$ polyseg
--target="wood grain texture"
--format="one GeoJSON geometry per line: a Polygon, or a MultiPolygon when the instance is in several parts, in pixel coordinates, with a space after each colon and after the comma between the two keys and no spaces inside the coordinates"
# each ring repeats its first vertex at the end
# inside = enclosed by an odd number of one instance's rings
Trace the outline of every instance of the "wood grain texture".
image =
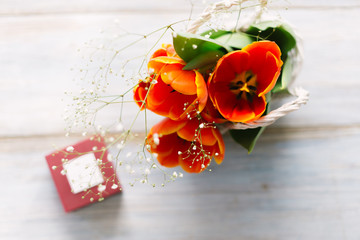
{"type": "MultiPolygon", "coordinates": [[[[340,133],[335,137],[330,133],[314,138],[311,133],[290,132],[266,133],[251,156],[226,137],[227,152],[225,160],[221,166],[212,165],[212,171],[197,175],[185,174],[183,178],[162,188],[154,188],[150,186],[138,184],[131,188],[128,184],[133,178],[122,170],[119,175],[124,189],[123,194],[112,197],[99,204],[93,205],[69,214],[64,213],[44,158],[51,148],[51,143],[61,146],[79,140],[74,138],[50,138],[8,139],[2,141],[0,155],[0,180],[4,182],[0,207],[0,239],[179,239],[335,239],[358,239],[360,232],[357,224],[360,220],[359,162],[356,146],[360,139],[360,132],[347,134],[340,133]]],[[[127,151],[135,150],[135,143],[127,151]]],[[[160,173],[154,171],[155,177],[160,173]]]]}
{"type": "MultiPolygon", "coordinates": [[[[134,12],[85,14],[79,13],[18,16],[4,16],[0,18],[0,68],[1,76],[0,80],[1,90],[0,99],[4,104],[0,104],[0,136],[8,136],[57,134],[63,132],[65,124],[62,118],[67,101],[62,102],[65,90],[77,88],[73,80],[78,74],[70,70],[73,66],[77,67],[82,60],[77,50],[85,48],[83,43],[93,39],[98,39],[103,37],[99,31],[103,28],[108,35],[113,32],[114,19],[118,20],[119,26],[133,32],[145,34],[168,23],[188,18],[188,11],[171,13],[154,11],[147,14],[134,12]]],[[[360,40],[360,36],[357,31],[358,8],[338,8],[334,7],[326,10],[297,8],[278,11],[285,19],[294,24],[303,37],[305,58],[304,66],[296,84],[308,89],[311,95],[310,102],[298,112],[293,113],[277,122],[277,126],[317,126],[322,125],[331,126],[358,125],[360,121],[360,112],[354,110],[360,103],[360,87],[358,79],[359,69],[358,49],[354,47],[360,40]]],[[[99,122],[106,125],[108,120],[117,118],[119,112],[108,109],[99,118],[99,122]]],[[[128,119],[135,115],[137,110],[135,105],[129,105],[124,112],[124,116],[128,119]]],[[[123,82],[114,79],[112,89],[123,89],[123,82]]],[[[143,125],[139,120],[136,126],[136,131],[143,131],[143,125]]],[[[13,3],[20,8],[27,6],[31,8],[36,7],[30,4],[21,5],[13,3]]],[[[132,49],[132,54],[141,54],[139,49],[132,49]]],[[[147,6],[160,7],[159,5],[146,3],[143,7],[147,6]]],[[[126,69],[130,72],[138,66],[134,65],[126,69]]],[[[150,127],[158,118],[150,118],[150,127]]],[[[127,42],[117,42],[118,48],[127,42]]],[[[164,40],[171,41],[169,33],[164,40]]],[[[10,3],[3,5],[12,7],[10,3]]],[[[161,6],[169,8],[166,4],[161,6]]],[[[343,6],[345,2],[338,5],[343,6]]]]}
{"type": "MultiPolygon", "coordinates": [[[[34,15],[39,14],[80,13],[78,12],[87,13],[136,12],[142,12],[146,14],[152,14],[152,11],[169,11],[176,12],[178,11],[187,12],[192,4],[197,11],[201,11],[204,7],[205,4],[209,4],[217,2],[216,0],[153,0],[149,1],[139,0],[126,1],[108,0],[101,1],[91,0],[84,0],[72,1],[68,0],[64,1],[48,0],[35,0],[24,2],[20,0],[1,0],[0,16],[13,15],[34,15]],[[173,7],[175,3],[177,7],[173,7]]],[[[315,1],[311,0],[271,0],[269,2],[271,7],[282,7],[312,9],[318,9],[349,8],[360,7],[359,1],[355,0],[338,1],[336,0],[319,0],[315,1]]]]}
{"type": "MultiPolygon", "coordinates": [[[[360,167],[357,147],[360,141],[360,84],[358,80],[360,66],[358,43],[360,39],[358,28],[360,6],[357,0],[342,1],[332,0],[313,1],[309,0],[273,1],[275,10],[296,27],[304,40],[305,63],[296,84],[310,91],[310,102],[298,111],[283,118],[267,129],[250,156],[226,136],[226,158],[221,166],[212,165],[212,171],[197,175],[189,175],[163,188],[155,188],[145,185],[137,184],[133,189],[128,183],[133,179],[121,167],[119,171],[120,179],[124,186],[123,194],[112,197],[102,202],[69,214],[64,213],[45,161],[44,156],[53,150],[52,144],[62,147],[77,142],[80,138],[64,138],[63,111],[70,99],[61,100],[64,96],[63,91],[77,87],[73,79],[78,77],[78,72],[69,70],[83,64],[82,54],[76,50],[85,48],[83,43],[93,39],[97,41],[123,28],[129,31],[144,34],[172,22],[189,18],[189,1],[177,0],[178,7],[174,10],[174,0],[94,1],[42,1],[0,0],[0,180],[3,184],[0,201],[0,239],[8,240],[19,239],[75,239],[175,239],[213,240],[224,239],[244,240],[315,239],[344,240],[360,239],[360,200],[360,167]],[[114,18],[118,22],[114,28],[114,18]]],[[[118,117],[119,110],[114,107],[105,111],[98,121],[108,124],[118,117]]],[[[136,105],[128,105],[124,112],[125,119],[130,119],[137,111],[136,105]]],[[[124,83],[115,81],[109,90],[114,93],[124,88],[124,83]]],[[[136,131],[143,132],[144,128],[141,119],[135,124],[136,131]]],[[[140,55],[143,49],[139,47],[125,54],[140,55]]],[[[132,141],[127,151],[134,151],[139,142],[132,141]]],[[[158,120],[153,114],[149,119],[149,126],[158,120]]],[[[201,0],[195,7],[195,14],[201,11],[201,0]]],[[[116,42],[117,47],[127,44],[125,40],[116,42]]],[[[160,173],[153,173],[154,179],[161,178],[160,173]]],[[[129,66],[129,71],[137,68],[135,64],[129,66]]]]}

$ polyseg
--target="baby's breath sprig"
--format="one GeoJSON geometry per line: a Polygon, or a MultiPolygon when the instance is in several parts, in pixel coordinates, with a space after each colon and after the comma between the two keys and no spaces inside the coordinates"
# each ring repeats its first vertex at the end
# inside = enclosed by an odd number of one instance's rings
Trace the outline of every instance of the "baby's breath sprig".
{"type": "MultiPolygon", "coordinates": [[[[108,156],[113,160],[115,171],[120,171],[120,165],[131,175],[133,180],[129,182],[130,186],[140,183],[156,186],[162,186],[184,175],[179,172],[168,173],[158,162],[158,150],[163,143],[163,134],[154,132],[148,128],[150,111],[177,121],[185,120],[189,122],[197,121],[197,126],[191,140],[188,136],[183,136],[181,140],[186,147],[182,148],[178,153],[183,161],[188,161],[189,172],[200,172],[206,169],[213,158],[219,165],[224,157],[224,144],[218,129],[214,122],[207,122],[201,116],[201,112],[205,107],[208,96],[208,84],[216,65],[216,61],[227,53],[244,47],[233,42],[229,42],[223,37],[220,45],[216,45],[215,39],[227,34],[233,34],[246,43],[255,37],[257,41],[270,37],[255,32],[243,33],[238,36],[236,31],[244,24],[240,23],[243,19],[255,22],[265,9],[267,1],[257,0],[233,1],[224,1],[214,4],[209,9],[210,15],[203,14],[204,18],[197,24],[191,24],[192,9],[189,19],[182,20],[166,25],[146,34],[133,33],[119,28],[116,37],[100,44],[96,42],[90,42],[86,44],[86,50],[90,51],[89,60],[79,71],[80,79],[85,87],[81,85],[78,93],[68,92],[73,101],[68,107],[69,111],[64,116],[68,124],[66,129],[69,135],[75,128],[83,127],[83,136],[91,132],[96,132],[107,141],[106,150],[112,153],[108,156]],[[195,96],[192,89],[183,90],[189,98],[180,104],[178,110],[167,115],[152,105],[150,101],[157,102],[150,89],[170,86],[173,79],[165,81],[171,71],[164,71],[165,65],[175,69],[183,64],[180,71],[192,71],[195,75],[194,81],[197,89],[195,96]],[[189,52],[203,53],[207,48],[200,45],[205,41],[216,54],[212,63],[204,62],[208,65],[199,64],[199,60],[193,59],[200,54],[186,56],[186,45],[191,45],[189,52]],[[155,52],[162,51],[161,56],[173,58],[173,62],[154,58],[154,50],[158,47],[159,43],[163,43],[167,36],[172,36],[174,40],[174,46],[164,46],[155,52]],[[135,147],[132,139],[138,139],[137,128],[139,124],[138,120],[142,120],[144,135],[139,136],[144,140],[135,147]],[[153,182],[150,178],[155,168],[163,174],[163,181],[159,184],[153,182]],[[248,17],[243,18],[244,10],[248,10],[259,8],[258,14],[252,18],[248,17]],[[200,27],[211,29],[198,37],[191,34],[196,32],[200,27]],[[186,24],[188,35],[179,33],[176,28],[186,24]],[[182,41],[182,47],[176,50],[175,41],[182,41]],[[134,99],[133,94],[138,90],[139,98],[134,99]],[[232,29],[222,31],[219,36],[218,29],[232,29]],[[191,171],[192,165],[199,169],[191,171]],[[228,22],[232,23],[231,27],[227,26],[228,22]],[[114,119],[113,114],[118,114],[114,119]],[[148,101],[149,97],[154,100],[148,101]],[[184,112],[180,113],[182,107],[184,112]]],[[[173,95],[185,94],[171,86],[173,95]]],[[[191,122],[190,126],[184,125],[185,131],[190,132],[194,130],[191,122]]]]}

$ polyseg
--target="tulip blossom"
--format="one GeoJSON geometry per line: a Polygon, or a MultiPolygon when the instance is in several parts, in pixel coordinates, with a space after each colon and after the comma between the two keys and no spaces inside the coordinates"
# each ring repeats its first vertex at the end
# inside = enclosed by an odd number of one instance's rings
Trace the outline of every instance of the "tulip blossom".
{"type": "Polygon", "coordinates": [[[186,120],[176,121],[166,118],[154,126],[152,128],[147,138],[148,149],[151,153],[155,154],[160,165],[167,167],[175,167],[180,165],[186,172],[193,173],[199,173],[206,169],[210,163],[213,157],[218,165],[221,163],[224,157],[225,147],[221,134],[213,125],[197,118],[193,118],[192,120],[186,120]]]}
{"type": "Polygon", "coordinates": [[[275,42],[267,41],[260,41],[248,45],[241,50],[231,52],[223,56],[218,62],[213,73],[210,77],[208,83],[208,89],[210,98],[214,106],[225,119],[234,122],[250,122],[259,118],[264,112],[267,104],[265,94],[269,92],[274,87],[281,70],[282,60],[280,59],[281,53],[279,48],[275,42]]]}
{"type": "Polygon", "coordinates": [[[151,57],[150,59],[151,59],[162,56],[173,57],[178,57],[174,48],[173,45],[169,44],[162,44],[162,47],[154,52],[151,57]]]}
{"type": "Polygon", "coordinates": [[[163,116],[168,117],[174,120],[179,120],[194,116],[201,112],[205,106],[208,96],[206,84],[202,75],[197,70],[182,70],[186,63],[180,58],[176,54],[172,47],[168,45],[164,45],[163,48],[156,51],[151,58],[148,67],[151,75],[144,81],[140,81],[136,88],[134,90],[134,98],[140,107],[145,107],[153,112],[163,116]]]}
{"type": "Polygon", "coordinates": [[[207,121],[212,123],[221,124],[227,122],[228,120],[224,118],[214,106],[211,101],[207,101],[207,103],[204,109],[201,113],[201,117],[207,121]]]}

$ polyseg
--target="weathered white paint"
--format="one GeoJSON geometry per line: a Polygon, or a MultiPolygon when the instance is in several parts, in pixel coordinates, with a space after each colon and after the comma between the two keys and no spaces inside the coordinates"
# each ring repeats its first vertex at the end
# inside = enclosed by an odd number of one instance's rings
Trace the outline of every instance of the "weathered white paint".
{"type": "MultiPolygon", "coordinates": [[[[32,1],[0,0],[0,180],[3,184],[0,201],[0,239],[206,239],[358,239],[360,235],[358,224],[360,220],[358,144],[360,140],[360,113],[358,109],[360,98],[358,44],[360,37],[358,29],[359,15],[359,4],[357,0],[341,1],[291,1],[288,10],[281,10],[282,16],[296,26],[304,39],[305,63],[297,83],[311,92],[310,102],[299,111],[291,114],[280,120],[263,135],[253,153],[249,155],[230,139],[226,137],[226,156],[222,166],[212,166],[213,171],[198,175],[189,175],[163,189],[139,185],[134,188],[127,186],[132,179],[120,168],[120,179],[124,186],[124,193],[110,198],[103,202],[69,214],[64,213],[45,161],[44,156],[53,150],[52,143],[60,147],[76,142],[79,138],[49,137],[55,134],[64,136],[62,115],[66,103],[61,101],[64,90],[76,88],[72,79],[79,75],[69,69],[82,63],[77,51],[85,41],[100,37],[99,29],[111,27],[115,18],[127,29],[133,32],[145,33],[166,23],[188,17],[187,1],[169,0],[143,1],[32,1]],[[181,5],[173,12],[175,2],[181,5]],[[32,135],[43,135],[37,138],[32,135]]],[[[118,108],[104,112],[103,121],[112,120],[117,116],[118,108]]],[[[127,119],[135,114],[136,107],[128,107],[124,113],[127,119]]],[[[124,85],[116,83],[110,90],[115,92],[124,85]]],[[[273,1],[278,6],[285,6],[289,1],[273,1]]],[[[136,125],[138,131],[144,131],[140,120],[136,125]]],[[[129,147],[130,152],[138,142],[134,141],[129,147]]]]}

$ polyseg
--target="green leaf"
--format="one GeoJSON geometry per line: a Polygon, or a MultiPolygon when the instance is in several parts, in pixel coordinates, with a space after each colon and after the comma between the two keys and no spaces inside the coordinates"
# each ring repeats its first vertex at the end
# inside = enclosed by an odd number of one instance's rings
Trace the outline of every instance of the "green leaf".
{"type": "Polygon", "coordinates": [[[296,45],[296,40],[294,36],[295,35],[291,28],[287,25],[281,22],[277,21],[266,21],[250,26],[246,32],[251,35],[258,40],[270,40],[276,42],[280,48],[282,53],[282,60],[286,59],[288,51],[292,50],[296,45]]]}
{"type": "MultiPolygon", "coordinates": [[[[259,128],[240,130],[230,130],[229,132],[232,138],[238,143],[246,149],[247,149],[249,154],[253,151],[254,148],[257,141],[265,129],[267,127],[257,127],[259,128]]],[[[264,115],[265,115],[270,111],[270,107],[271,93],[266,94],[266,98],[268,102],[264,115]]]]}
{"type": "Polygon", "coordinates": [[[231,130],[229,131],[231,136],[235,141],[241,145],[246,149],[247,149],[249,154],[251,153],[256,143],[256,142],[262,133],[264,131],[265,127],[258,127],[260,128],[241,130],[231,130]]]}
{"type": "Polygon", "coordinates": [[[226,44],[235,49],[241,49],[247,45],[252,43],[255,40],[247,34],[242,32],[233,32],[235,33],[230,33],[224,34],[219,37],[215,38],[215,40],[216,40],[225,44],[226,44]]]}
{"type": "Polygon", "coordinates": [[[206,36],[210,37],[208,38],[214,39],[218,38],[225,34],[232,33],[231,31],[223,30],[210,30],[206,31],[200,34],[200,35],[205,37],[206,36]]]}
{"type": "Polygon", "coordinates": [[[188,63],[192,60],[200,55],[209,52],[219,51],[225,53],[232,51],[230,47],[217,41],[213,39],[203,37],[198,35],[187,33],[178,33],[173,38],[173,42],[176,53],[186,62],[188,63]]]}
{"type": "Polygon", "coordinates": [[[220,59],[224,54],[224,52],[220,51],[210,51],[201,54],[197,56],[188,62],[186,66],[183,69],[183,70],[200,69],[205,72],[209,69],[215,66],[219,58],[220,59]]]}
{"type": "Polygon", "coordinates": [[[284,64],[282,68],[282,70],[278,80],[275,86],[272,91],[273,92],[275,93],[280,92],[287,91],[287,88],[290,82],[291,82],[293,67],[290,59],[287,59],[284,64]]]}

